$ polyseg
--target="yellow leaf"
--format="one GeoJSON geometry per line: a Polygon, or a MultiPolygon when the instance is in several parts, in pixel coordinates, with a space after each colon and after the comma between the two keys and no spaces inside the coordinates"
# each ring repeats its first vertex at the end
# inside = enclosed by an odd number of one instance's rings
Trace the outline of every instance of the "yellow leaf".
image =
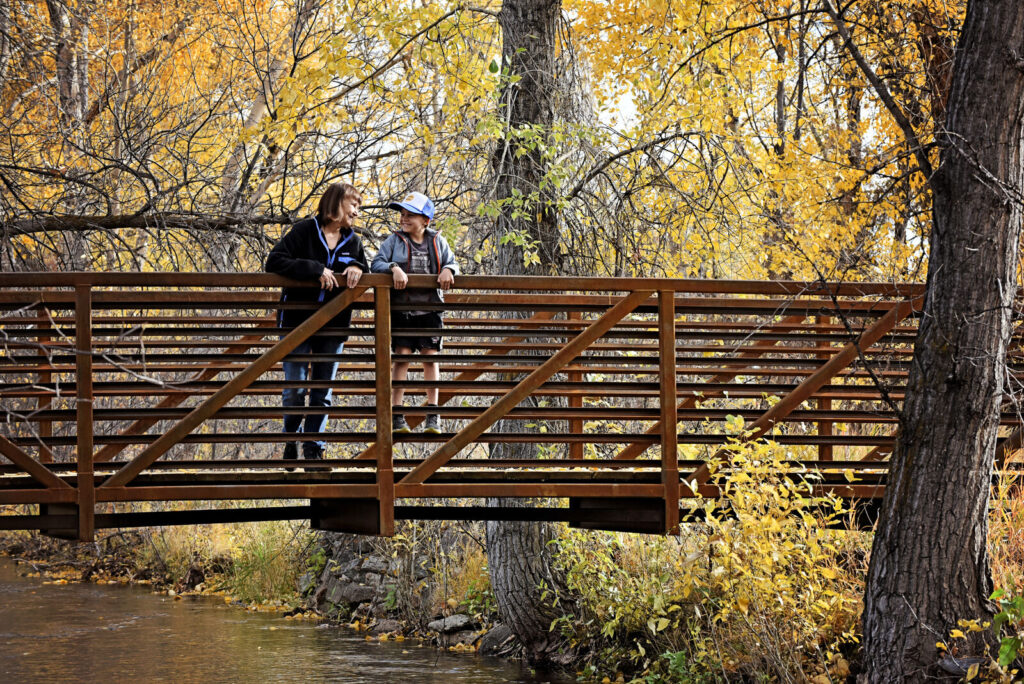
{"type": "Polygon", "coordinates": [[[748,613],[749,604],[749,600],[745,597],[740,597],[737,601],[737,605],[744,614],[748,613]]]}

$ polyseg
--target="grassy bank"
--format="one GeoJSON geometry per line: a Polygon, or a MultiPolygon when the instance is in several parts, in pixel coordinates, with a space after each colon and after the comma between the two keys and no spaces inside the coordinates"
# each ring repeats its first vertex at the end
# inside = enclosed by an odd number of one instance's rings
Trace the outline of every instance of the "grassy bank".
{"type": "Polygon", "coordinates": [[[293,610],[303,603],[297,584],[312,553],[314,537],[306,525],[285,521],[272,522],[124,530],[98,533],[96,542],[85,544],[54,539],[33,533],[9,532],[0,536],[0,553],[17,558],[37,572],[66,580],[89,581],[109,581],[150,584],[174,594],[191,593],[215,593],[253,607],[272,606],[293,610]]]}

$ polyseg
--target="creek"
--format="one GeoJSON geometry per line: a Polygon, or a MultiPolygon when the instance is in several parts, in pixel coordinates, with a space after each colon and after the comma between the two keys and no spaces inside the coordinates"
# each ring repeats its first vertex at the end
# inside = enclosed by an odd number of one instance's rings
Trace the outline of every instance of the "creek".
{"type": "Polygon", "coordinates": [[[139,587],[84,583],[54,584],[20,574],[30,568],[0,557],[0,682],[78,681],[111,683],[121,681],[172,682],[331,682],[475,684],[563,681],[536,674],[516,663],[469,654],[450,654],[413,638],[402,642],[367,641],[363,634],[344,628],[326,626],[311,621],[282,619],[281,614],[251,612],[208,597],[187,597],[176,599],[139,587]]]}

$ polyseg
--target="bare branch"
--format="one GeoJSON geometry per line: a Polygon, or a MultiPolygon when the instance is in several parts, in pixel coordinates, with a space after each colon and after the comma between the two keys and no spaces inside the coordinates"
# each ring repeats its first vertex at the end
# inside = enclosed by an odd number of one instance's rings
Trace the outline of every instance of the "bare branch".
{"type": "Polygon", "coordinates": [[[886,108],[896,121],[913,153],[919,168],[931,186],[934,170],[927,155],[927,149],[922,143],[909,120],[885,85],[868,63],[854,42],[841,12],[833,6],[831,0],[822,0],[822,5],[833,21],[840,36],[843,40],[846,48],[886,108]]]}

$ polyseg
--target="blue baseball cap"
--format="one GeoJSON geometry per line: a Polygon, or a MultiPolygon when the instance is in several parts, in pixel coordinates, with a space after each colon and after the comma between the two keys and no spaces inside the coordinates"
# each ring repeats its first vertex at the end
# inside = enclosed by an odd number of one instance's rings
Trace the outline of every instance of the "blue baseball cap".
{"type": "Polygon", "coordinates": [[[425,216],[429,219],[433,219],[435,210],[433,202],[424,194],[417,192],[410,192],[399,202],[393,202],[387,205],[389,209],[400,210],[404,209],[410,212],[425,216]]]}

